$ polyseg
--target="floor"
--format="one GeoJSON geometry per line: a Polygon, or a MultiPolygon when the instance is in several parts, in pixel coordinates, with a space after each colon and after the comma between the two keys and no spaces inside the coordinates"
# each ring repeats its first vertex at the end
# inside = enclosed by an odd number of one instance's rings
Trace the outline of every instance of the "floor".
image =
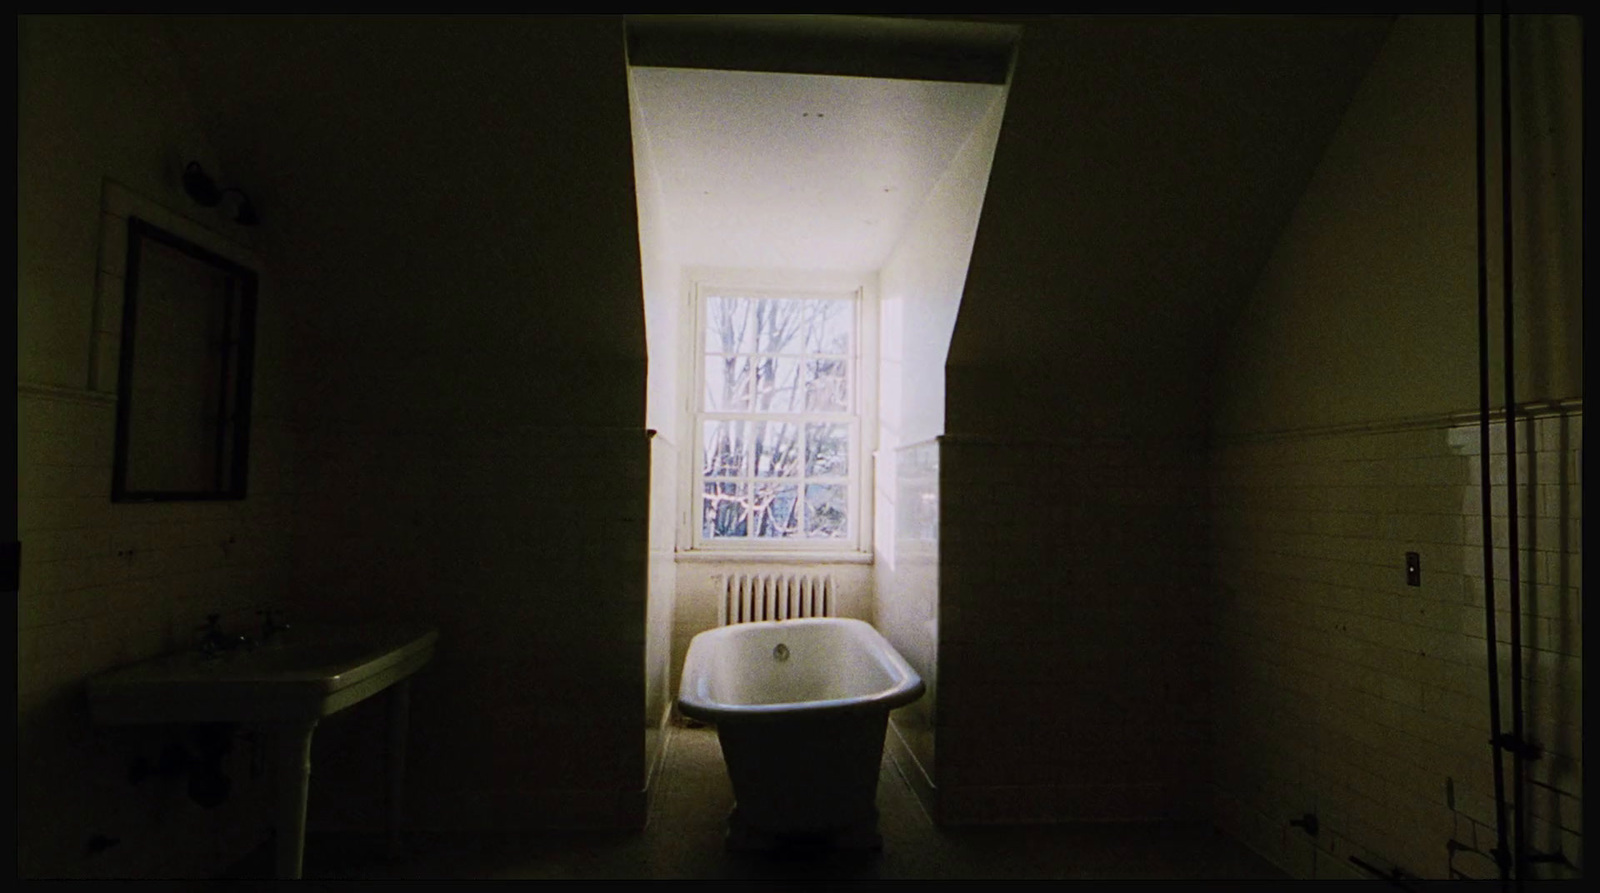
{"type": "MultiPolygon", "coordinates": [[[[408,841],[408,854],[393,863],[383,858],[378,839],[312,835],[307,842],[304,874],[308,879],[389,878],[565,879],[636,878],[871,879],[875,878],[1282,879],[1288,876],[1246,848],[1204,826],[1139,825],[995,827],[947,829],[936,828],[891,760],[884,758],[877,796],[884,844],[880,853],[813,852],[755,855],[728,853],[724,847],[725,821],[734,801],[714,730],[675,728],[648,826],[643,832],[589,832],[549,833],[517,840],[447,841],[416,834],[408,841]]],[[[271,849],[265,845],[228,872],[231,879],[263,878],[271,871],[271,849]]]]}

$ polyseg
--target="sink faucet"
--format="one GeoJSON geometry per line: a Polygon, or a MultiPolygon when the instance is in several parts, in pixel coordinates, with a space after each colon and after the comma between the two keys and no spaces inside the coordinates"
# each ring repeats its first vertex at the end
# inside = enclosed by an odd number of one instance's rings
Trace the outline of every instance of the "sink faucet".
{"type": "Polygon", "coordinates": [[[220,627],[220,614],[209,614],[206,625],[198,628],[202,634],[198,647],[200,652],[208,658],[220,656],[221,653],[235,650],[241,647],[252,647],[253,643],[245,637],[225,634],[220,627]]]}
{"type": "Polygon", "coordinates": [[[274,609],[269,608],[255,612],[264,617],[261,628],[260,639],[262,643],[269,641],[279,633],[289,630],[291,626],[287,623],[275,622],[273,617],[274,609]]]}

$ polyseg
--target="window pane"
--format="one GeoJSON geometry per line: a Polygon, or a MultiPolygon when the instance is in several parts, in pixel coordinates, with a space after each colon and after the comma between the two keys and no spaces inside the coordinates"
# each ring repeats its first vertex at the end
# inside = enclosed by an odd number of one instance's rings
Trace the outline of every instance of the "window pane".
{"type": "Polygon", "coordinates": [[[848,476],[849,436],[849,425],[841,423],[831,424],[806,424],[806,476],[848,476]]]}
{"type": "Polygon", "coordinates": [[[842,538],[847,535],[847,486],[842,484],[834,485],[808,484],[805,489],[806,536],[810,538],[842,538]]]}
{"type": "Polygon", "coordinates": [[[757,477],[790,477],[799,475],[800,461],[799,426],[791,423],[769,422],[752,422],[753,475],[757,477]]]}
{"type": "Polygon", "coordinates": [[[805,361],[805,382],[804,409],[811,412],[848,412],[850,408],[848,389],[848,360],[839,359],[805,361]]]}
{"type": "Polygon", "coordinates": [[[806,306],[809,300],[761,298],[752,300],[752,312],[758,333],[757,350],[764,353],[786,353],[797,354],[803,351],[806,325],[806,306]]]}
{"type": "Polygon", "coordinates": [[[801,386],[802,360],[787,358],[764,357],[757,360],[755,412],[797,412],[803,409],[803,390],[801,386]]]}
{"type": "Polygon", "coordinates": [[[709,412],[741,412],[749,410],[752,378],[754,366],[751,358],[747,356],[728,357],[706,356],[705,361],[705,410],[709,412]]]}
{"type": "Polygon", "coordinates": [[[806,353],[822,353],[849,354],[854,320],[854,302],[847,300],[808,300],[807,305],[807,322],[804,339],[806,353]]]}
{"type": "Polygon", "coordinates": [[[798,536],[800,528],[799,518],[798,485],[755,484],[752,506],[753,536],[781,538],[798,536]]]}
{"type": "Polygon", "coordinates": [[[708,483],[703,485],[702,535],[707,538],[722,537],[742,537],[747,535],[749,514],[748,509],[749,485],[740,483],[708,483]]]}
{"type": "Polygon", "coordinates": [[[743,421],[703,421],[703,452],[702,475],[706,477],[728,477],[739,476],[744,473],[744,462],[747,451],[748,423],[743,421]]]}
{"type": "Polygon", "coordinates": [[[755,331],[750,312],[750,300],[738,297],[709,297],[706,301],[705,323],[706,327],[704,349],[706,353],[747,353],[752,351],[756,342],[755,331]]]}

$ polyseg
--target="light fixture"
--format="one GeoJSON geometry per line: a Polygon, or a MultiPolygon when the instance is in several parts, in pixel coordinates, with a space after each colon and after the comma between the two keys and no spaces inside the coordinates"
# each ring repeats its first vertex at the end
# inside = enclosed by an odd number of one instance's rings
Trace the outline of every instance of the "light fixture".
{"type": "Polygon", "coordinates": [[[220,189],[212,178],[204,172],[198,162],[190,162],[186,167],[183,174],[183,184],[185,192],[198,204],[205,207],[217,207],[230,194],[236,195],[237,199],[232,209],[231,218],[241,225],[252,226],[259,223],[259,219],[250,200],[243,191],[236,187],[220,189]]]}

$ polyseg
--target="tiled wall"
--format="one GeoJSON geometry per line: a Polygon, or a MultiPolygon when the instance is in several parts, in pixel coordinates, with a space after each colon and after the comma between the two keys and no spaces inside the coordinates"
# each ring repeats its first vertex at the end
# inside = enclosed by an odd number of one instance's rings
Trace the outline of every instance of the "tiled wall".
{"type": "MultiPolygon", "coordinates": [[[[1221,441],[1211,457],[1218,588],[1214,760],[1217,818],[1224,828],[1301,878],[1363,876],[1349,857],[1424,878],[1493,878],[1494,808],[1488,708],[1478,431],[1474,422],[1458,419],[1221,441]],[[1404,554],[1421,553],[1421,586],[1405,585],[1404,554]],[[1321,831],[1314,839],[1286,823],[1307,813],[1317,814],[1321,831]]],[[[1582,731],[1582,405],[1569,405],[1518,426],[1527,735],[1548,753],[1529,767],[1527,796],[1529,845],[1581,863],[1582,731]]],[[[1494,559],[1504,727],[1509,730],[1509,629],[1503,424],[1493,427],[1494,559]]],[[[1537,876],[1573,876],[1555,865],[1539,868],[1537,876]]]]}
{"type": "MultiPolygon", "coordinates": [[[[640,717],[645,683],[650,447],[645,429],[545,428],[427,430],[326,423],[304,432],[305,465],[295,532],[295,567],[303,614],[329,617],[408,616],[435,624],[440,632],[437,657],[413,680],[410,801],[416,827],[456,831],[515,828],[630,825],[643,823],[644,740],[640,717]]],[[[378,697],[324,723],[313,743],[314,782],[309,816],[313,827],[381,828],[382,765],[371,756],[382,735],[382,709],[378,697]]]]}
{"type": "Polygon", "coordinates": [[[678,498],[678,454],[675,444],[657,433],[650,439],[651,459],[647,601],[645,660],[646,679],[644,720],[646,732],[645,763],[647,793],[653,794],[652,778],[664,753],[666,726],[676,694],[672,686],[674,671],[672,661],[676,584],[675,547],[678,498]]]}
{"type": "Polygon", "coordinates": [[[186,728],[98,728],[90,723],[84,686],[86,678],[113,667],[190,645],[208,613],[222,613],[225,628],[250,630],[259,622],[253,610],[277,600],[290,576],[282,468],[292,439],[273,419],[257,419],[252,439],[253,471],[251,497],[244,502],[112,504],[109,499],[115,404],[91,393],[22,388],[19,392],[18,517],[23,559],[18,605],[18,769],[18,870],[31,877],[195,876],[218,870],[261,839],[270,798],[266,780],[250,774],[250,749],[240,740],[224,765],[235,786],[228,802],[209,811],[188,800],[185,777],[129,782],[130,768],[141,758],[153,766],[167,743],[188,741],[186,728]],[[93,855],[86,842],[98,834],[120,842],[93,855]]]}
{"type": "Polygon", "coordinates": [[[936,754],[935,735],[938,696],[939,508],[939,442],[931,441],[880,454],[875,481],[877,492],[877,552],[874,565],[874,624],[921,676],[927,689],[922,698],[892,713],[885,745],[931,814],[937,809],[933,785],[936,754]]]}
{"type": "Polygon", "coordinates": [[[947,436],[940,440],[938,761],[939,818],[951,824],[1195,817],[1201,813],[1209,707],[1204,668],[1208,599],[1202,454],[1187,442],[1001,441],[947,436]]]}

